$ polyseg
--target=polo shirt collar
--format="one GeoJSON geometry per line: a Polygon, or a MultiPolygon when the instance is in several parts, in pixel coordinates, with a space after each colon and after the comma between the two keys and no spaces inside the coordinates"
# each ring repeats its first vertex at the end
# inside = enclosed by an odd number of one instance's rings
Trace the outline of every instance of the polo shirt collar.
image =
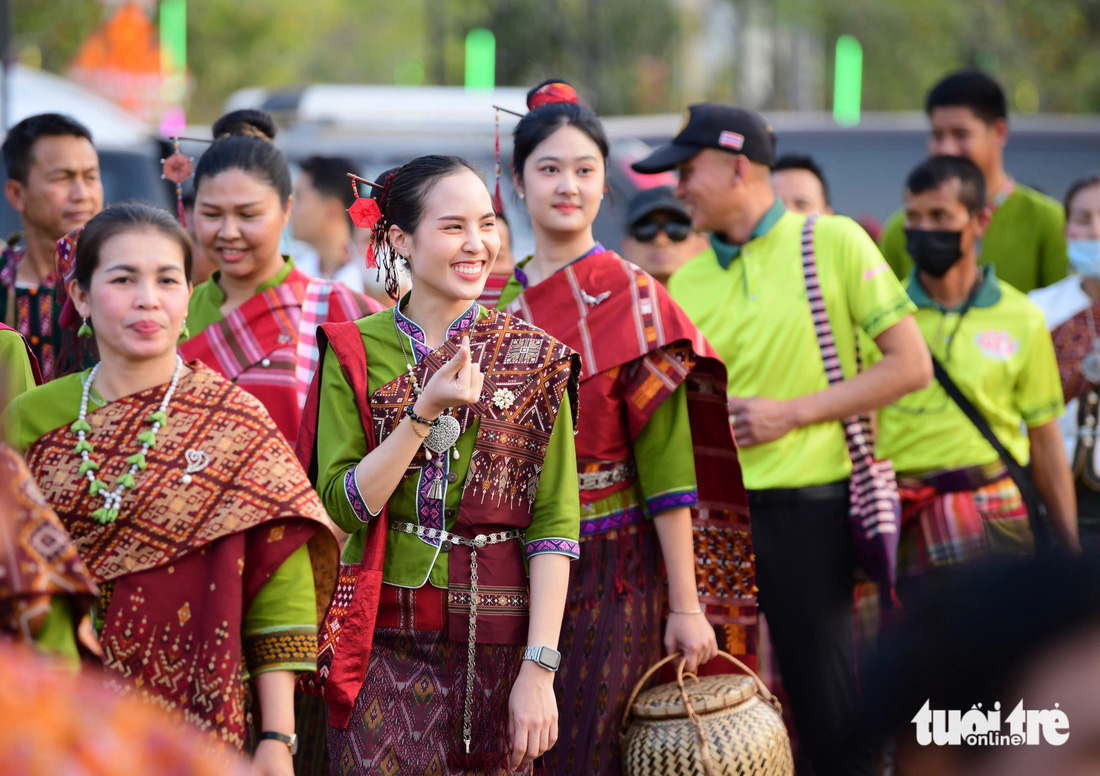
{"type": "MultiPolygon", "coordinates": [[[[983,265],[981,268],[983,272],[983,278],[977,293],[968,306],[972,308],[986,308],[991,307],[1000,301],[1003,295],[993,265],[983,265]]],[[[962,308],[948,309],[938,304],[932,299],[919,280],[918,271],[915,267],[911,272],[907,290],[911,299],[918,308],[933,308],[942,313],[951,312],[959,312],[962,308]]]]}
{"type": "MultiPolygon", "coordinates": [[[[758,222],[750,235],[748,242],[767,234],[785,213],[786,210],[781,199],[777,197],[771,207],[758,222]]],[[[728,269],[734,260],[740,255],[743,246],[729,243],[719,238],[716,234],[712,233],[710,237],[710,243],[717,257],[719,265],[724,269],[728,269]]]]}

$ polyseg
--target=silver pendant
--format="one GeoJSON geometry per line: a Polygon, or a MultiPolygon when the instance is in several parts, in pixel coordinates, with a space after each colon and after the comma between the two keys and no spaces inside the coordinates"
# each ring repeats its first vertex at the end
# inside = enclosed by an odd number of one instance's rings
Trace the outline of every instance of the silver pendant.
{"type": "Polygon", "coordinates": [[[441,415],[431,428],[423,444],[429,450],[437,454],[442,454],[456,443],[461,433],[461,428],[457,419],[450,415],[441,415]]]}
{"type": "Polygon", "coordinates": [[[1088,355],[1084,357],[1080,363],[1080,370],[1083,377],[1092,384],[1100,383],[1100,350],[1094,348],[1088,355]]]}

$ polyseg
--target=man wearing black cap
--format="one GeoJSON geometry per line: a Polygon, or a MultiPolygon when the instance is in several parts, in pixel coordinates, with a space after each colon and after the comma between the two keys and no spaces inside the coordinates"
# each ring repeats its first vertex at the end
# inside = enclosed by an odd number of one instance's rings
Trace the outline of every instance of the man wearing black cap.
{"type": "Polygon", "coordinates": [[[807,216],[788,212],[772,191],[770,176],[776,147],[772,131],[759,114],[727,105],[692,105],[686,123],[673,141],[632,167],[643,174],[678,169],[680,178],[676,193],[686,205],[696,230],[711,232],[714,254],[694,257],[672,277],[669,290],[724,359],[729,374],[729,408],[751,506],[760,604],[767,619],[804,748],[818,774],[874,774],[870,752],[844,746],[845,734],[858,712],[850,615],[854,566],[848,522],[851,464],[841,419],[874,410],[931,381],[931,361],[912,315],[914,306],[865,231],[847,217],[818,216],[811,243],[825,306],[845,380],[829,386],[807,296],[801,239],[807,216]],[[860,373],[855,344],[862,332],[875,342],[884,358],[860,373]]]}
{"type": "Polygon", "coordinates": [[[628,205],[626,233],[622,246],[623,256],[646,271],[666,287],[670,276],[691,258],[705,251],[710,252],[708,238],[692,228],[690,215],[669,186],[661,186],[639,192],[628,205]]]}

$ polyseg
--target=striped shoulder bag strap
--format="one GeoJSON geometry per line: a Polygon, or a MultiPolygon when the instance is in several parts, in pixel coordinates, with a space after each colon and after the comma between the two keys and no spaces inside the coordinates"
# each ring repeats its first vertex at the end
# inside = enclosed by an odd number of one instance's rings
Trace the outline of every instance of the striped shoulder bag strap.
{"type": "MultiPolygon", "coordinates": [[[[873,580],[890,589],[896,581],[896,566],[901,510],[895,474],[891,461],[874,459],[870,419],[866,416],[852,416],[841,420],[852,465],[849,523],[858,567],[873,580]]],[[[809,215],[804,225],[801,238],[802,263],[807,295],[824,368],[830,385],[844,382],[844,376],[821,288],[816,264],[814,233],[817,215],[809,215]]]]}

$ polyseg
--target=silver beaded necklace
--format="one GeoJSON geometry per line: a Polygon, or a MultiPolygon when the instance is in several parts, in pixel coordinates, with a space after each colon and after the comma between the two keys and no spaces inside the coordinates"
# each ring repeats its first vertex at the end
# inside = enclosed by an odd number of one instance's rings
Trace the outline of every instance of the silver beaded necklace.
{"type": "Polygon", "coordinates": [[[135,487],[135,473],[147,468],[146,456],[149,450],[156,447],[156,435],[167,421],[166,411],[177,386],[184,363],[182,358],[177,354],[177,363],[169,385],[157,410],[145,419],[152,424],[151,429],[137,434],[137,440],[142,442],[141,450],[127,459],[130,469],[119,477],[113,490],[109,489],[107,483],[99,479],[96,474],[101,465],[92,458],[93,446],[85,437],[92,430],[86,418],[91,387],[102,363],[96,363],[83,386],[78,419],[69,427],[78,440],[73,452],[82,458],[79,470],[79,476],[87,479],[89,483],[88,494],[93,497],[100,495],[104,500],[103,506],[93,511],[91,517],[101,524],[112,522],[118,518],[124,489],[135,487]]]}

